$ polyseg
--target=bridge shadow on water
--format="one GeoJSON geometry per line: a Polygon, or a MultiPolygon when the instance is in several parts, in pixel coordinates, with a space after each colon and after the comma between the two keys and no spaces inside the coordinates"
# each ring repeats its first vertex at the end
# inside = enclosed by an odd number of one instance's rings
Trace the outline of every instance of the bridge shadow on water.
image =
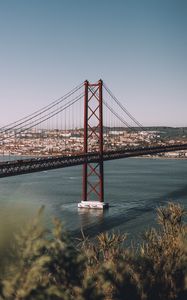
{"type": "Polygon", "coordinates": [[[134,228],[136,228],[136,233],[140,230],[141,232],[141,227],[138,226],[139,223],[145,226],[149,227],[156,224],[156,209],[157,207],[165,205],[170,201],[182,203],[180,199],[186,196],[186,203],[182,204],[187,208],[187,185],[180,189],[175,190],[171,192],[158,197],[151,198],[147,199],[136,199],[136,206],[129,208],[124,208],[123,212],[121,206],[117,213],[112,214],[112,210],[117,208],[117,205],[111,205],[110,208],[103,211],[101,210],[87,210],[81,209],[77,211],[79,215],[81,224],[81,228],[70,232],[73,237],[82,237],[81,229],[82,229],[85,235],[93,238],[99,233],[107,231],[121,231],[121,227],[123,230],[124,228],[131,231],[131,225],[133,224],[134,228]]]}

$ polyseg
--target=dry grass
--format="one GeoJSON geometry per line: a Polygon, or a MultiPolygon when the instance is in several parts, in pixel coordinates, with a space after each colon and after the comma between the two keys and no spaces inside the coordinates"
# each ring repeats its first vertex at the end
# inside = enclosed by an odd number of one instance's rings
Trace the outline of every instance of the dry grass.
{"type": "Polygon", "coordinates": [[[126,246],[126,235],[110,233],[103,233],[97,236],[94,242],[84,236],[79,243],[71,241],[68,235],[63,229],[61,224],[58,220],[54,220],[54,229],[51,234],[43,228],[40,221],[43,210],[39,212],[35,219],[16,230],[8,230],[11,234],[11,242],[0,243],[0,299],[11,300],[61,300],[85,300],[126,300],[187,300],[187,228],[183,222],[184,210],[179,204],[169,203],[166,207],[161,207],[156,210],[160,229],[151,229],[145,233],[138,249],[126,246]]]}

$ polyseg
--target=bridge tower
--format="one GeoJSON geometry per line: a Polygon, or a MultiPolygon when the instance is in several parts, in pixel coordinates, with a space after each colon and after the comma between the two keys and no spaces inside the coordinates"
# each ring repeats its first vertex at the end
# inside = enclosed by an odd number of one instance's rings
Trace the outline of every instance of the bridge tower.
{"type": "Polygon", "coordinates": [[[101,79],[96,83],[90,83],[86,80],[84,83],[84,133],[84,154],[90,155],[88,154],[92,151],[98,154],[99,158],[97,163],[84,163],[83,168],[83,180],[82,185],[83,189],[82,194],[82,201],[78,205],[79,208],[97,208],[102,209],[108,207],[108,203],[104,203],[104,177],[103,154],[103,83],[101,79]]]}

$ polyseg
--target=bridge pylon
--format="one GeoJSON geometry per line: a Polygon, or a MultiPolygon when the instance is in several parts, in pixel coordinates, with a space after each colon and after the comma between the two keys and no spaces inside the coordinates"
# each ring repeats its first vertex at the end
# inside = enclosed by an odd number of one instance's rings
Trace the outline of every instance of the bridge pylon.
{"type": "Polygon", "coordinates": [[[94,152],[98,157],[98,163],[85,162],[83,166],[82,198],[82,201],[78,205],[79,208],[95,208],[102,209],[108,207],[108,203],[104,203],[104,177],[103,154],[103,83],[101,79],[96,83],[90,83],[86,80],[84,83],[84,146],[83,153],[89,157],[89,153],[94,152]]]}

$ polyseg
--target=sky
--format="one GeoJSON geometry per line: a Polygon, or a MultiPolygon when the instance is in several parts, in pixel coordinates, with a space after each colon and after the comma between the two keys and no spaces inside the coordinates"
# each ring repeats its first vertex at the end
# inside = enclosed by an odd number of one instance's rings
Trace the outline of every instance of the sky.
{"type": "Polygon", "coordinates": [[[72,0],[0,0],[0,125],[4,125],[20,118],[38,109],[63,95],[83,81],[87,79],[91,82],[96,82],[101,78],[137,120],[145,126],[187,126],[187,0],[179,0],[72,0]]]}

